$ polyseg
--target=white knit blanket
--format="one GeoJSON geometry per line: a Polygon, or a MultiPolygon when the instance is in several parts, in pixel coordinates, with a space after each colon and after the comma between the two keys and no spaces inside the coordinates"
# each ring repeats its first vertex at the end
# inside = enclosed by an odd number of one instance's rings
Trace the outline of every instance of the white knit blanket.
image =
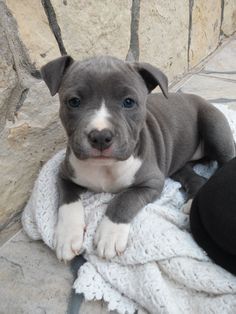
{"type": "MultiPolygon", "coordinates": [[[[93,246],[93,239],[96,229],[104,214],[108,202],[114,196],[104,193],[96,194],[88,192],[82,195],[82,200],[85,210],[85,219],[87,226],[83,245],[85,257],[88,261],[78,270],[78,276],[74,284],[77,293],[83,293],[87,300],[102,299],[106,301],[110,310],[116,310],[120,313],[133,313],[137,310],[155,314],[160,313],[181,314],[210,313],[229,314],[236,313],[236,277],[211,262],[202,249],[197,246],[189,232],[189,218],[180,209],[185,201],[185,194],[179,190],[181,185],[168,178],[161,198],[145,207],[132,222],[127,249],[121,256],[114,258],[110,261],[103,260],[98,257],[93,246]]],[[[32,194],[22,216],[23,227],[29,237],[36,240],[42,239],[52,250],[54,230],[57,218],[58,196],[56,181],[59,165],[64,157],[65,151],[61,151],[44,165],[35,184],[32,194]]],[[[216,106],[227,116],[234,134],[236,134],[236,112],[230,110],[221,105],[216,106]]],[[[212,162],[209,166],[196,165],[195,171],[208,178],[216,168],[216,163],[212,162]]]]}

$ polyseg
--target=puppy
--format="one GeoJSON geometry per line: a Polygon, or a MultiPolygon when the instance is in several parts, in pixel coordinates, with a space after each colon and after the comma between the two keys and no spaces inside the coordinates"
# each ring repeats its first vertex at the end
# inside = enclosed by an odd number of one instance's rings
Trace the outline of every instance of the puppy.
{"type": "Polygon", "coordinates": [[[171,176],[181,182],[191,199],[206,180],[197,175],[187,163],[205,157],[216,160],[222,165],[235,156],[235,147],[230,128],[224,116],[215,108],[200,97],[188,94],[168,93],[168,79],[158,68],[146,63],[128,63],[112,57],[97,57],[82,61],[75,61],[69,56],[63,56],[43,66],[41,70],[42,76],[52,95],[59,94],[60,104],[60,117],[67,134],[68,140],[66,157],[61,166],[59,182],[61,199],[55,236],[57,257],[66,261],[79,254],[82,244],[85,225],[83,207],[79,195],[87,189],[97,192],[105,192],[116,193],[107,208],[106,213],[96,232],[95,242],[99,256],[109,259],[123,252],[127,245],[131,221],[146,204],[153,201],[160,196],[166,176],[171,176]],[[159,84],[162,94],[149,94],[159,84]]]}

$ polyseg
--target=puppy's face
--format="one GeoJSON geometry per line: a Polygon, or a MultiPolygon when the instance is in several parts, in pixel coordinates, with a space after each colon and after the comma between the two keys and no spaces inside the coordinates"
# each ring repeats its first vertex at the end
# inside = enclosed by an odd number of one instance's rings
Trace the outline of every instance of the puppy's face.
{"type": "Polygon", "coordinates": [[[109,57],[104,57],[94,58],[81,62],[75,62],[69,57],[63,57],[52,62],[42,68],[42,75],[52,94],[58,91],[60,100],[60,117],[68,136],[69,145],[78,159],[83,159],[106,160],[106,159],[125,160],[131,156],[136,150],[139,139],[139,135],[145,121],[146,115],[146,102],[147,96],[150,90],[159,84],[165,94],[167,90],[167,79],[159,70],[147,64],[142,64],[151,68],[148,70],[138,64],[127,63],[115,58],[109,57]],[[58,63],[52,67],[53,62],[58,63]],[[59,79],[58,86],[55,82],[59,79]],[[156,74],[150,73],[150,69],[156,74]]]}
{"type": "Polygon", "coordinates": [[[75,62],[67,72],[62,82],[59,92],[61,105],[60,110],[60,116],[67,133],[70,147],[79,159],[96,158],[111,158],[121,160],[127,159],[134,152],[139,136],[139,134],[145,120],[146,108],[147,89],[145,84],[140,75],[128,64],[115,59],[101,58],[82,62],[75,62]]]}

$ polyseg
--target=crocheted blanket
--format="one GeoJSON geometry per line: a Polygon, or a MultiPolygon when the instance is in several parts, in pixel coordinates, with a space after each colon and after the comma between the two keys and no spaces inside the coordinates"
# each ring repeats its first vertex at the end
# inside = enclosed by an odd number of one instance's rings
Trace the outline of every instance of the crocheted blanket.
{"type": "MultiPolygon", "coordinates": [[[[85,219],[87,227],[83,244],[84,254],[87,261],[79,270],[74,286],[77,293],[83,293],[86,300],[103,299],[108,303],[109,310],[116,310],[120,313],[133,314],[137,309],[147,313],[169,313],[173,314],[206,313],[236,313],[236,277],[214,264],[194,241],[189,231],[189,217],[180,210],[185,201],[185,194],[180,189],[180,184],[167,178],[161,198],[145,207],[132,222],[127,249],[123,254],[108,261],[99,258],[93,245],[93,238],[97,227],[105,212],[107,204],[114,195],[103,193],[98,194],[87,192],[81,196],[85,211],[85,219]]],[[[65,151],[61,151],[44,165],[35,184],[32,194],[23,212],[22,221],[24,229],[31,239],[42,239],[52,250],[54,230],[57,219],[58,195],[56,181],[59,165],[64,157],[65,151]]],[[[227,116],[235,137],[236,131],[236,112],[230,110],[221,105],[216,105],[227,116]]],[[[195,171],[206,177],[210,176],[218,166],[213,162],[206,166],[196,165],[195,171]]]]}

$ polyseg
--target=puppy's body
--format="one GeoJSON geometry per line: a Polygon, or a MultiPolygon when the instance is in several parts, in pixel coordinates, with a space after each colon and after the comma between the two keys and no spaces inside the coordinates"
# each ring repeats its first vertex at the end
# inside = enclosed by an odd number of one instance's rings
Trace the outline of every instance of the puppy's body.
{"type": "Polygon", "coordinates": [[[181,94],[167,94],[167,79],[159,70],[147,64],[130,64],[111,57],[96,58],[83,62],[75,62],[69,57],[63,57],[46,65],[42,70],[43,77],[53,95],[59,91],[61,105],[60,110],[60,116],[68,136],[68,146],[66,158],[61,168],[61,206],[59,210],[59,217],[63,217],[61,222],[59,218],[55,239],[62,238],[60,230],[68,230],[69,236],[63,235],[68,240],[57,246],[57,254],[64,259],[69,259],[79,248],[71,244],[76,242],[80,247],[82,234],[81,230],[84,226],[81,203],[78,196],[86,188],[98,192],[111,192],[116,194],[108,206],[106,214],[97,231],[95,239],[99,255],[109,258],[123,251],[127,244],[130,222],[144,205],[160,196],[163,188],[165,177],[172,176],[181,182],[192,198],[204,181],[201,177],[197,176],[187,164],[191,161],[205,157],[216,160],[223,164],[235,156],[235,149],[232,135],[228,124],[225,118],[218,110],[198,96],[181,94]],[[66,220],[66,215],[70,215],[68,207],[78,201],[78,212],[74,211],[75,205],[71,206],[76,227],[71,228],[71,219],[66,220]],[[156,85],[160,86],[164,94],[148,94],[156,85]]]}
{"type": "Polygon", "coordinates": [[[134,183],[138,185],[143,183],[147,179],[154,177],[153,173],[156,173],[157,180],[161,182],[163,177],[171,176],[181,169],[190,161],[198,160],[204,157],[214,160],[218,160],[223,163],[227,160],[230,149],[233,157],[233,148],[228,141],[230,133],[226,120],[222,114],[211,105],[198,96],[189,94],[169,94],[167,99],[161,94],[152,94],[148,96],[147,103],[147,114],[145,126],[140,133],[140,142],[137,143],[136,149],[128,159],[123,161],[116,161],[115,159],[103,160],[93,160],[92,158],[84,160],[79,160],[71,150],[65,162],[70,164],[74,171],[69,178],[75,183],[97,192],[107,192],[116,193],[130,186],[134,183]],[[204,150],[204,131],[205,127],[214,132],[214,136],[219,135],[219,144],[215,138],[215,147],[208,146],[204,150]],[[219,149],[222,156],[217,155],[219,149]],[[227,153],[224,160],[223,152],[227,153]],[[161,172],[162,176],[157,175],[161,172]]]}

